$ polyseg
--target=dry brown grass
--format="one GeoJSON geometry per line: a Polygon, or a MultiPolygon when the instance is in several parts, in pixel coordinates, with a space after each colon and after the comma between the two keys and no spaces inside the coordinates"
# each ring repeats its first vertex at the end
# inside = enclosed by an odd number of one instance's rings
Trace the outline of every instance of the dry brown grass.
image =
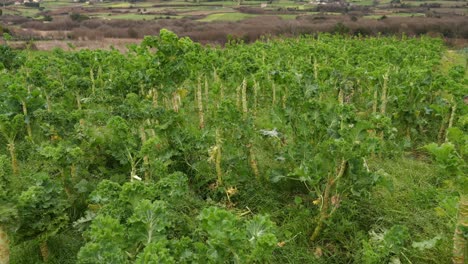
{"type": "Polygon", "coordinates": [[[453,39],[468,39],[468,24],[465,17],[460,16],[434,17],[391,17],[383,19],[363,19],[358,12],[345,16],[327,16],[319,15],[301,16],[294,20],[285,20],[273,15],[264,15],[236,22],[214,22],[210,23],[200,22],[188,19],[143,21],[117,20],[105,20],[91,19],[80,22],[74,21],[67,17],[60,18],[48,23],[33,21],[22,23],[22,30],[15,30],[13,35],[25,39],[58,39],[88,41],[108,39],[126,39],[131,38],[140,39],[146,35],[158,35],[161,28],[166,28],[182,36],[188,36],[194,40],[203,43],[224,44],[231,35],[247,42],[252,42],[264,35],[281,36],[295,36],[303,34],[314,34],[319,32],[342,33],[370,36],[381,34],[386,35],[398,35],[405,34],[409,36],[417,36],[425,34],[453,39]]]}

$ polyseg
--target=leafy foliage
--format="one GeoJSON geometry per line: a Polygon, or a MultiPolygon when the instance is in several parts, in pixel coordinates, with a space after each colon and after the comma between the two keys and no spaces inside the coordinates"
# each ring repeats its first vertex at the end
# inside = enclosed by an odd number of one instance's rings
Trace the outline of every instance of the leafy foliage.
{"type": "Polygon", "coordinates": [[[289,39],[264,40],[249,45],[233,40],[222,48],[203,46],[162,29],[159,35],[146,37],[141,44],[132,46],[126,54],[111,50],[54,51],[45,53],[17,52],[5,46],[0,47],[0,146],[0,177],[1,225],[6,226],[15,243],[40,244],[43,257],[47,261],[47,242],[56,240],[72,227],[86,240],[77,255],[79,263],[224,263],[346,262],[380,263],[407,259],[415,263],[424,262],[422,254],[431,247],[438,253],[446,251],[456,212],[457,194],[466,190],[467,108],[463,101],[467,81],[463,66],[453,66],[445,73],[437,70],[444,49],[440,40],[425,38],[350,38],[326,34],[289,39]],[[408,182],[415,191],[411,192],[394,182],[386,161],[397,163],[404,152],[417,153],[422,148],[434,156],[438,177],[417,178],[426,183],[424,192],[415,182],[408,182]],[[418,216],[396,216],[396,211],[410,212],[409,204],[418,205],[427,217],[437,217],[435,227],[427,221],[427,229],[411,222],[418,216]],[[398,189],[404,202],[398,203],[387,193],[398,189]],[[377,156],[382,163],[380,168],[371,165],[377,156]],[[420,235],[412,229],[424,229],[420,235]]]}
{"type": "Polygon", "coordinates": [[[39,236],[42,239],[47,239],[47,237],[54,235],[67,225],[68,221],[68,215],[66,214],[66,210],[69,206],[62,187],[45,175],[35,175],[36,179],[36,185],[29,187],[26,191],[22,192],[18,199],[17,209],[20,217],[20,225],[17,232],[23,239],[31,238],[39,236]]]}

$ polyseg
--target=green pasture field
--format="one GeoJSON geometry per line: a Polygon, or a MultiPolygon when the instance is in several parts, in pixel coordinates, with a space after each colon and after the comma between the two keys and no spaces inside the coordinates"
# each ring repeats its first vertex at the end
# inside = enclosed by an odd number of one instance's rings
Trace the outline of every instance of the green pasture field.
{"type": "Polygon", "coordinates": [[[211,14],[204,18],[199,20],[200,21],[204,22],[221,21],[237,21],[242,20],[248,18],[256,17],[257,15],[248,14],[233,12],[231,13],[221,13],[211,14]]]}
{"type": "Polygon", "coordinates": [[[102,14],[92,14],[91,17],[94,17],[109,20],[115,19],[128,20],[151,20],[159,18],[164,18],[168,17],[172,19],[180,18],[183,16],[169,16],[165,15],[143,14],[136,13],[120,14],[111,14],[106,13],[102,14]]]}
{"type": "Polygon", "coordinates": [[[40,11],[36,8],[27,7],[21,6],[16,6],[14,7],[10,7],[4,10],[4,13],[7,14],[17,15],[27,17],[33,18],[37,16],[40,11]]]}

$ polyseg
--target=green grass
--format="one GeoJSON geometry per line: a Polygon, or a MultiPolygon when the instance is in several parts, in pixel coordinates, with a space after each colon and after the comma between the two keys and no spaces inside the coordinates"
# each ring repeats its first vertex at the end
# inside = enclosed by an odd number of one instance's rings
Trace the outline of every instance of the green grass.
{"type": "Polygon", "coordinates": [[[109,3],[104,6],[115,8],[128,8],[133,4],[131,4],[127,2],[119,2],[115,3],[109,3]]]}
{"type": "Polygon", "coordinates": [[[96,14],[91,14],[90,17],[97,18],[99,18],[109,20],[117,19],[128,20],[146,20],[161,19],[165,19],[166,17],[170,17],[170,19],[176,19],[184,17],[182,16],[174,16],[147,14],[132,13],[122,14],[101,13],[94,13],[96,14]]]}
{"type": "Polygon", "coordinates": [[[147,20],[155,18],[153,17],[155,16],[137,14],[127,13],[129,14],[121,14],[117,15],[107,16],[108,19],[117,19],[134,20],[141,20],[145,19],[147,20]]]}
{"type": "MultiPolygon", "coordinates": [[[[440,69],[444,74],[448,74],[450,69],[455,66],[460,66],[464,67],[468,66],[468,54],[467,52],[452,50],[447,50],[444,54],[441,60],[440,69]]],[[[465,67],[465,76],[468,76],[468,72],[465,67]]]]}
{"type": "Polygon", "coordinates": [[[33,17],[37,16],[40,11],[36,8],[20,6],[15,7],[17,6],[11,8],[3,10],[5,14],[17,15],[25,17],[29,17],[33,18],[33,17]]]}
{"type": "Polygon", "coordinates": [[[350,2],[353,4],[357,5],[368,6],[372,6],[373,4],[373,0],[351,0],[350,2]]]}
{"type": "Polygon", "coordinates": [[[379,0],[379,5],[387,5],[392,2],[390,1],[392,0],[379,0]]]}
{"type": "Polygon", "coordinates": [[[204,18],[199,20],[200,21],[204,22],[221,21],[239,21],[248,18],[254,17],[257,15],[238,13],[219,13],[215,14],[211,14],[204,18]]]}
{"type": "Polygon", "coordinates": [[[22,16],[31,17],[35,17],[33,16],[39,15],[37,14],[41,12],[37,9],[35,8],[31,8],[25,7],[23,8],[22,8],[17,9],[21,12],[22,16]]]}
{"type": "Polygon", "coordinates": [[[425,14],[421,13],[393,13],[389,15],[386,16],[393,17],[418,17],[425,16],[425,14]]]}
{"type": "Polygon", "coordinates": [[[3,14],[6,15],[15,15],[19,13],[19,12],[14,10],[8,9],[3,9],[3,14]]]}
{"type": "Polygon", "coordinates": [[[412,243],[431,239],[438,235],[443,237],[433,249],[422,251],[417,250],[408,245],[407,251],[414,263],[450,263],[451,251],[451,242],[456,216],[456,205],[458,197],[450,186],[451,179],[443,177],[434,165],[407,157],[393,160],[372,160],[369,165],[375,170],[381,170],[385,184],[376,187],[371,194],[370,204],[362,206],[360,210],[361,214],[368,218],[366,221],[372,229],[387,229],[394,225],[403,225],[409,228],[412,243]]]}
{"type": "MultiPolygon", "coordinates": [[[[308,194],[303,185],[282,186],[276,189],[272,186],[259,186],[255,184],[248,189],[240,191],[240,196],[235,198],[239,208],[250,208],[253,212],[270,214],[279,227],[279,239],[286,242],[284,246],[276,251],[273,263],[361,263],[355,257],[366,250],[362,242],[371,240],[370,231],[380,232],[398,225],[408,227],[410,234],[410,240],[405,242],[405,255],[414,263],[449,263],[451,255],[451,243],[456,213],[457,194],[450,189],[449,180],[440,175],[437,167],[428,161],[415,159],[410,156],[384,160],[376,159],[368,161],[371,170],[377,172],[380,178],[377,184],[359,197],[344,197],[335,214],[328,220],[323,232],[326,241],[318,240],[315,244],[310,244],[309,237],[313,230],[318,208],[312,204],[313,197],[308,194]],[[437,236],[441,237],[434,248],[421,251],[412,247],[412,243],[431,239],[437,236]],[[324,255],[318,258],[314,256],[314,250],[321,249],[324,255]],[[294,202],[297,196],[302,202],[298,204],[294,202]],[[352,255],[342,255],[343,252],[353,252],[352,255]],[[287,191],[288,187],[296,192],[287,191]]],[[[400,256],[403,263],[409,263],[404,256],[400,256]]]]}
{"type": "Polygon", "coordinates": [[[413,5],[418,6],[422,4],[431,4],[438,3],[442,5],[443,6],[459,6],[465,4],[466,4],[466,2],[460,1],[452,1],[436,0],[432,1],[406,1],[404,2],[413,5]]]}
{"type": "Polygon", "coordinates": [[[54,9],[58,7],[76,6],[80,5],[84,5],[86,4],[79,3],[75,3],[70,0],[71,1],[62,1],[48,0],[44,0],[41,4],[41,6],[45,7],[47,9],[49,8],[54,9]]]}

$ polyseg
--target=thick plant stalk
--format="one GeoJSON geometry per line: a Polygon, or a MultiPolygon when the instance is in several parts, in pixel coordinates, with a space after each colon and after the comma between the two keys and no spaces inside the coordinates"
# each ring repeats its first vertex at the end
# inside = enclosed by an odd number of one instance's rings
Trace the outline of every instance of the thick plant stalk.
{"type": "Polygon", "coordinates": [[[209,86],[207,77],[205,75],[204,82],[204,99],[207,112],[208,110],[209,94],[209,86]]]}
{"type": "Polygon", "coordinates": [[[410,127],[407,127],[406,130],[406,137],[410,142],[411,138],[411,131],[410,127]]]}
{"type": "Polygon", "coordinates": [[[102,87],[102,68],[100,64],[98,67],[97,75],[95,79],[97,82],[98,80],[98,87],[102,87]]]}
{"type": "Polygon", "coordinates": [[[340,88],[339,90],[338,97],[338,101],[340,105],[344,105],[344,94],[343,89],[340,88]]]}
{"type": "Polygon", "coordinates": [[[131,152],[130,152],[127,147],[126,152],[127,150],[127,157],[131,167],[130,178],[131,183],[134,179],[140,180],[141,182],[141,178],[137,175],[137,169],[138,163],[142,160],[140,159],[136,159],[136,157],[132,156],[131,152]]]}
{"type": "Polygon", "coordinates": [[[338,171],[337,175],[333,180],[331,183],[333,185],[343,176],[347,167],[347,160],[346,160],[343,158],[341,162],[339,171],[338,171]]]}
{"type": "MultiPolygon", "coordinates": [[[[373,101],[372,112],[374,114],[378,113],[377,112],[378,106],[378,88],[376,87],[374,87],[373,101]]],[[[374,137],[376,135],[376,131],[374,129],[370,129],[369,132],[370,136],[374,137]]],[[[374,152],[372,150],[372,156],[374,156],[374,152]]]]}
{"type": "MultiPolygon", "coordinates": [[[[339,105],[342,106],[344,105],[344,93],[343,89],[340,88],[339,90],[338,99],[339,105]]],[[[340,127],[343,131],[344,127],[343,117],[341,114],[340,116],[340,127]]]]}
{"type": "Polygon", "coordinates": [[[165,96],[164,95],[163,102],[164,106],[166,109],[170,109],[170,100],[165,96]]]}
{"type": "Polygon", "coordinates": [[[4,227],[0,226],[0,264],[9,264],[10,262],[10,256],[9,241],[8,236],[6,232],[3,228],[4,227]]]}
{"type": "Polygon", "coordinates": [[[199,119],[199,128],[202,129],[205,127],[204,115],[203,106],[202,90],[201,86],[201,82],[200,78],[198,78],[197,93],[197,100],[199,119]]]}
{"type": "Polygon", "coordinates": [[[60,168],[60,170],[59,168],[60,174],[62,178],[62,182],[64,190],[67,195],[68,198],[70,198],[72,194],[72,192],[68,186],[67,181],[67,175],[65,174],[65,170],[64,168],[60,168]]]}
{"type": "Polygon", "coordinates": [[[250,144],[248,145],[249,153],[249,162],[252,170],[258,182],[259,178],[259,173],[258,164],[257,162],[255,153],[252,147],[252,144],[250,144]]]}
{"type": "Polygon", "coordinates": [[[245,118],[247,117],[248,109],[247,95],[246,92],[247,86],[247,82],[245,78],[242,83],[242,109],[244,117],[245,118]]]}
{"type": "Polygon", "coordinates": [[[40,251],[43,261],[43,262],[47,263],[49,258],[50,252],[49,254],[49,250],[46,239],[45,240],[41,242],[39,246],[40,247],[40,251]]]}
{"type": "Polygon", "coordinates": [[[314,57],[314,66],[313,64],[314,70],[314,78],[317,83],[318,81],[318,63],[316,57],[314,57]]]}
{"type": "Polygon", "coordinates": [[[446,130],[445,137],[445,142],[448,142],[448,133],[449,129],[453,126],[453,123],[455,115],[457,108],[456,104],[454,103],[453,107],[452,105],[452,110],[450,116],[448,125],[446,130]]]}
{"type": "Polygon", "coordinates": [[[276,104],[276,86],[274,82],[272,82],[272,106],[274,107],[276,104]]]}
{"type": "MultiPolygon", "coordinates": [[[[30,137],[32,140],[32,131],[31,127],[30,122],[27,122],[26,125],[27,133],[29,138],[30,137]]],[[[22,107],[24,116],[26,117],[28,115],[27,106],[26,102],[23,99],[22,103],[22,107]]]]}
{"type": "Polygon", "coordinates": [[[257,113],[258,105],[258,89],[259,87],[257,82],[255,80],[254,87],[254,115],[258,114],[257,113]]]}
{"type": "MultiPolygon", "coordinates": [[[[145,170],[144,175],[144,179],[147,181],[151,180],[150,179],[150,175],[148,170],[149,166],[149,159],[147,155],[144,155],[143,159],[143,163],[145,170]]],[[[145,130],[143,126],[141,126],[140,129],[140,134],[142,145],[144,145],[147,140],[146,134],[145,130]]]]}
{"type": "Polygon", "coordinates": [[[213,80],[214,84],[219,85],[217,84],[221,85],[218,87],[220,88],[219,93],[219,97],[220,95],[219,101],[217,105],[219,108],[220,103],[224,100],[224,87],[217,73],[216,68],[213,71],[213,80]]]}
{"type": "Polygon", "coordinates": [[[171,102],[172,108],[174,112],[178,112],[179,108],[178,110],[178,105],[177,100],[175,96],[175,95],[174,93],[171,99],[171,102]]]}
{"type": "Polygon", "coordinates": [[[153,107],[158,107],[158,92],[156,88],[154,88],[151,90],[152,94],[152,103],[153,107]]]}
{"type": "Polygon", "coordinates": [[[446,129],[445,126],[448,121],[449,121],[450,117],[450,116],[447,115],[442,118],[442,120],[441,125],[438,133],[437,140],[438,138],[438,143],[441,144],[444,138],[445,133],[446,129]]]}
{"type": "Polygon", "coordinates": [[[238,87],[237,85],[236,92],[236,106],[238,110],[241,110],[241,92],[242,88],[240,84],[238,87]]]}
{"type": "Polygon", "coordinates": [[[96,88],[95,82],[94,73],[92,68],[90,68],[90,78],[91,82],[92,94],[95,95],[95,86],[96,88]]]}
{"type": "Polygon", "coordinates": [[[326,185],[323,197],[323,205],[320,211],[320,214],[317,225],[315,228],[313,233],[310,239],[313,243],[318,237],[322,229],[324,221],[328,218],[328,210],[330,202],[329,203],[330,197],[330,191],[332,184],[332,179],[330,176],[329,178],[326,185]]]}
{"type": "Polygon", "coordinates": [[[145,89],[144,91],[145,86],[142,84],[139,85],[140,91],[140,96],[145,97],[146,96],[145,89]]]}
{"type": "Polygon", "coordinates": [[[334,179],[331,175],[329,177],[326,184],[323,196],[323,205],[320,211],[318,222],[310,239],[311,241],[315,241],[318,237],[323,227],[323,225],[326,219],[331,215],[329,211],[330,203],[332,202],[331,199],[330,194],[332,189],[336,183],[344,174],[346,170],[347,165],[347,161],[343,158],[342,160],[336,176],[334,179]]]}
{"type": "MultiPolygon", "coordinates": [[[[386,113],[386,108],[388,100],[387,92],[388,90],[388,77],[389,71],[387,71],[385,75],[383,77],[384,81],[383,86],[381,97],[381,102],[380,113],[383,115],[387,114],[386,113]]],[[[380,134],[380,138],[383,139],[384,137],[384,131],[381,131],[380,134]]]]}
{"type": "Polygon", "coordinates": [[[356,91],[353,87],[350,92],[344,97],[344,103],[347,103],[348,104],[352,102],[354,95],[356,91]]]}
{"type": "Polygon", "coordinates": [[[287,87],[284,87],[282,98],[282,108],[285,109],[286,109],[287,93],[287,87]]]}
{"type": "Polygon", "coordinates": [[[453,255],[452,260],[454,264],[466,264],[468,260],[468,245],[467,240],[464,236],[462,229],[464,228],[466,230],[468,227],[468,195],[462,195],[460,199],[459,206],[458,220],[457,223],[453,238],[454,243],[453,246],[453,255]]]}
{"type": "Polygon", "coordinates": [[[380,110],[381,114],[385,115],[386,111],[386,108],[388,100],[387,94],[388,86],[389,73],[387,70],[387,73],[383,76],[383,80],[384,80],[382,92],[381,97],[381,106],[380,110]]]}
{"type": "Polygon", "coordinates": [[[131,182],[138,177],[136,173],[136,165],[132,159],[130,162],[131,167],[130,178],[130,180],[131,182]]]}
{"type": "Polygon", "coordinates": [[[72,179],[75,179],[76,177],[76,167],[75,163],[72,163],[70,167],[70,174],[72,179]]]}
{"type": "Polygon", "coordinates": [[[223,102],[224,100],[224,89],[225,89],[223,84],[221,84],[220,89],[220,102],[223,102]]]}
{"type": "Polygon", "coordinates": [[[223,175],[221,166],[222,152],[221,154],[222,145],[222,141],[220,133],[218,129],[216,131],[216,157],[215,161],[216,165],[217,181],[218,185],[219,186],[223,185],[223,175]]]}
{"type": "Polygon", "coordinates": [[[217,73],[217,71],[215,67],[213,70],[213,77],[214,83],[219,83],[220,81],[220,79],[217,73]]]}
{"type": "MultiPolygon", "coordinates": [[[[155,137],[156,135],[156,133],[154,129],[152,128],[148,130],[150,131],[149,132],[152,137],[155,137]]],[[[146,121],[147,125],[151,126],[152,124],[150,119],[147,119],[146,121]]]]}
{"type": "Polygon", "coordinates": [[[221,161],[222,157],[221,148],[218,148],[216,155],[216,166],[217,180],[218,186],[224,185],[223,184],[223,179],[221,165],[221,161]]]}
{"type": "Polygon", "coordinates": [[[81,99],[79,93],[76,93],[75,96],[78,110],[82,110],[81,99]]]}
{"type": "Polygon", "coordinates": [[[14,141],[12,141],[7,144],[7,145],[10,155],[11,159],[11,163],[13,174],[18,175],[19,173],[19,168],[17,160],[15,148],[15,144],[14,141]]]}
{"type": "Polygon", "coordinates": [[[172,101],[173,109],[175,112],[179,112],[179,109],[182,103],[181,98],[181,97],[178,92],[174,92],[173,95],[172,101]]]}
{"type": "Polygon", "coordinates": [[[48,113],[52,112],[51,103],[50,97],[48,93],[45,93],[47,107],[47,111],[48,113]]]}
{"type": "Polygon", "coordinates": [[[84,119],[80,119],[79,121],[79,125],[82,127],[84,127],[86,123],[84,119]]]}

